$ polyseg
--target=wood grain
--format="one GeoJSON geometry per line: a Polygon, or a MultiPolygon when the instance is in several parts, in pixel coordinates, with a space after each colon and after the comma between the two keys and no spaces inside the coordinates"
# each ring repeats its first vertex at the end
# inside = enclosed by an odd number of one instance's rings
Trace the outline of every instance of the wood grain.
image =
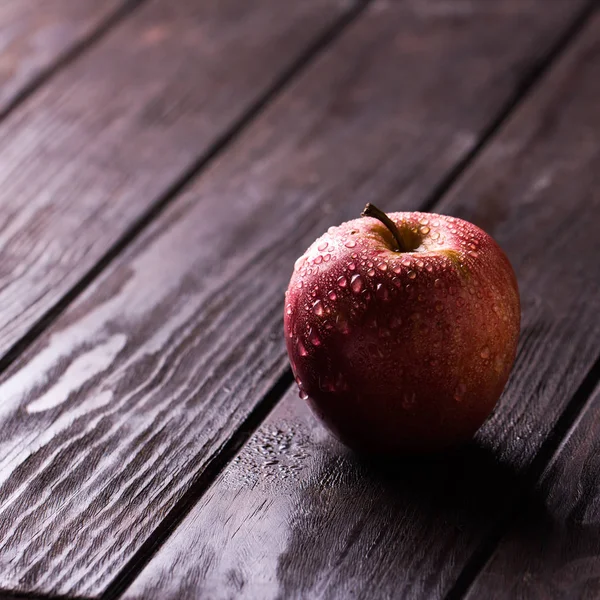
{"type": "MultiPolygon", "coordinates": [[[[1,379],[0,471],[0,581],[5,588],[48,593],[99,595],[152,532],[283,372],[286,364],[281,332],[282,295],[295,258],[326,226],[358,213],[367,199],[376,198],[397,208],[417,206],[466,154],[583,4],[539,1],[535,12],[532,4],[496,3],[483,10],[430,13],[431,3],[377,3],[309,70],[295,82],[195,184],[157,220],[1,379]]],[[[147,174],[159,152],[146,142],[153,129],[135,144],[135,151],[150,153],[146,170],[130,181],[131,189],[149,188],[185,156],[163,156],[158,174],[147,174]]],[[[188,121],[178,122],[180,107],[160,111],[164,118],[179,125],[163,130],[160,147],[179,152],[197,141],[188,121]]],[[[134,146],[121,134],[119,156],[125,161],[134,146]]],[[[135,199],[129,185],[123,188],[124,198],[135,199]]],[[[163,102],[170,106],[170,92],[165,86],[163,102]]],[[[121,203],[114,210],[124,212],[128,205],[121,203]]]]}
{"type": "Polygon", "coordinates": [[[131,3],[126,0],[108,0],[100,2],[96,0],[4,0],[0,5],[0,115],[27,89],[44,73],[50,69],[77,45],[83,42],[108,21],[122,8],[131,3]]]}
{"type": "Polygon", "coordinates": [[[600,518],[598,509],[600,501],[598,478],[600,471],[600,422],[597,417],[600,406],[600,389],[598,389],[537,485],[529,491],[527,505],[476,582],[468,597],[472,599],[478,598],[522,600],[529,599],[594,599],[600,595],[600,518]]]}
{"type": "MultiPolygon", "coordinates": [[[[334,0],[311,0],[286,7],[278,0],[251,0],[240,3],[236,0],[152,0],[140,7],[135,14],[103,38],[102,42],[66,69],[16,111],[0,126],[0,307],[0,355],[4,353],[71,289],[126,232],[169,190],[280,77],[306,48],[351,6],[334,0]]],[[[83,14],[87,1],[76,11],[83,14]]]]}
{"type": "MultiPolygon", "coordinates": [[[[438,209],[481,224],[495,236],[508,253],[517,272],[523,300],[523,326],[518,361],[498,409],[470,446],[451,454],[429,459],[400,461],[395,464],[369,464],[346,451],[326,434],[291,391],[147,566],[125,595],[127,599],[212,598],[443,598],[496,523],[523,490],[532,460],[600,352],[600,278],[598,224],[600,197],[599,158],[600,20],[598,16],[551,74],[516,113],[438,209]]],[[[503,562],[491,582],[475,598],[486,598],[503,576],[503,562]]],[[[590,487],[596,486],[594,463],[589,469],[590,487]]],[[[593,447],[588,446],[584,456],[593,456],[593,447]]]]}

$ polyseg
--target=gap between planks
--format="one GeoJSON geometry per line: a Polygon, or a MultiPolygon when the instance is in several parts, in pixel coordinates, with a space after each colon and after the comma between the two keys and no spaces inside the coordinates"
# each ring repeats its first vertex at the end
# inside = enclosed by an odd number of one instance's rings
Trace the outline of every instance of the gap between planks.
{"type": "MultiPolygon", "coordinates": [[[[189,489],[116,577],[102,596],[100,600],[114,600],[120,597],[208,489],[231,460],[276,406],[294,381],[291,370],[288,366],[283,373],[238,429],[194,481],[189,489]]],[[[526,99],[555,63],[575,41],[598,7],[596,0],[592,0],[580,12],[563,34],[526,76],[490,124],[483,132],[471,151],[453,167],[425,200],[420,210],[431,212],[481,153],[493,140],[509,117],[526,99]]],[[[333,27],[335,34],[327,33],[298,62],[298,69],[291,68],[265,97],[257,102],[255,112],[251,109],[213,149],[190,170],[165,196],[167,202],[185,189],[208,162],[227,146],[246,125],[257,116],[271,99],[287,85],[286,76],[290,79],[310,61],[311,57],[330,42],[365,9],[372,0],[365,0],[333,27]]],[[[590,398],[595,387],[600,380],[600,355],[568,404],[535,458],[527,474],[526,481],[535,481],[543,472],[590,398]]],[[[465,597],[480,572],[493,554],[499,542],[521,507],[524,496],[524,488],[512,505],[500,518],[488,537],[467,563],[444,600],[458,600],[465,597]]]]}
{"type": "Polygon", "coordinates": [[[537,454],[517,491],[516,499],[499,518],[489,535],[466,564],[456,581],[446,596],[445,600],[460,600],[466,597],[478,576],[492,557],[501,540],[518,515],[520,510],[524,507],[527,499],[526,492],[530,484],[535,484],[539,479],[558,451],[563,441],[576,423],[580,415],[590,400],[597,385],[600,381],[600,355],[595,362],[569,402],[537,454]]]}
{"type": "MultiPolygon", "coordinates": [[[[278,95],[318,57],[342,32],[351,23],[360,15],[372,0],[357,0],[353,7],[345,13],[311,43],[283,72],[275,81],[209,148],[205,153],[201,154],[183,174],[173,182],[159,198],[129,226],[120,237],[77,282],[48,310],[37,320],[29,330],[0,357],[0,374],[7,370],[28,347],[64,313],[68,306],[75,301],[126,248],[134,242],[149,225],[163,213],[169,204],[192,184],[203,170],[235,140],[247,126],[257,118],[271,102],[278,95]]],[[[148,0],[132,0],[129,4],[129,12],[148,0]]],[[[92,37],[97,40],[111,25],[105,22],[101,33],[96,32],[92,37]]],[[[84,44],[88,48],[90,44],[89,39],[84,44]]],[[[111,20],[111,24],[116,18],[114,14],[111,20]]],[[[78,55],[86,49],[82,48],[78,55]]],[[[69,63],[77,57],[73,56],[69,63]]],[[[57,72],[55,66],[52,71],[57,72]]]]}
{"type": "Polygon", "coordinates": [[[6,119],[9,115],[45,85],[53,77],[65,69],[94,46],[112,29],[134,13],[138,8],[149,0],[126,0],[110,14],[87,36],[69,48],[44,69],[17,93],[0,112],[0,123],[6,119]]]}

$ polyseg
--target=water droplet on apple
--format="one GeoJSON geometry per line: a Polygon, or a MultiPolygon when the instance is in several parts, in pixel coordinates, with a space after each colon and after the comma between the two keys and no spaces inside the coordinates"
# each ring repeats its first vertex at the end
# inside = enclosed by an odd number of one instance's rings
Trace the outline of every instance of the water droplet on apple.
{"type": "Polygon", "coordinates": [[[378,269],[384,272],[388,270],[387,269],[388,267],[386,262],[382,262],[378,264],[378,269]]]}
{"type": "Polygon", "coordinates": [[[331,258],[331,254],[327,253],[329,254],[325,254],[323,258],[324,262],[329,262],[329,261],[331,258]]]}
{"type": "Polygon", "coordinates": [[[355,293],[359,293],[362,291],[363,287],[363,282],[362,277],[359,275],[361,274],[357,274],[352,277],[351,282],[351,288],[355,293]]]}
{"type": "Polygon", "coordinates": [[[392,268],[393,272],[397,274],[399,274],[402,270],[402,266],[401,268],[400,264],[395,264],[392,268]]]}
{"type": "Polygon", "coordinates": [[[426,271],[430,273],[433,272],[433,265],[429,263],[428,262],[425,266],[426,271]]]}
{"type": "Polygon", "coordinates": [[[431,232],[430,238],[433,240],[438,240],[440,236],[439,232],[433,232],[432,234],[431,232]]]}
{"type": "Polygon", "coordinates": [[[305,400],[308,398],[308,394],[303,390],[301,390],[300,389],[299,394],[300,399],[305,400]]]}
{"type": "Polygon", "coordinates": [[[337,294],[335,293],[336,292],[332,290],[328,292],[328,296],[330,300],[335,301],[337,298],[337,294]]]}
{"type": "Polygon", "coordinates": [[[420,224],[423,225],[427,225],[429,224],[429,220],[427,218],[423,218],[420,220],[420,224]]]}
{"type": "Polygon", "coordinates": [[[329,242],[325,241],[321,243],[320,243],[317,248],[319,251],[323,251],[327,249],[328,245],[328,243],[329,242]]]}
{"type": "Polygon", "coordinates": [[[422,268],[424,267],[424,261],[420,260],[422,259],[417,259],[419,260],[416,260],[416,266],[421,269],[422,268]]]}
{"type": "Polygon", "coordinates": [[[304,284],[302,280],[301,279],[298,283],[298,288],[301,289],[303,288],[304,284]]]}
{"type": "Polygon", "coordinates": [[[470,256],[474,258],[476,258],[478,257],[478,253],[476,251],[470,250],[466,253],[470,256]]]}
{"type": "Polygon", "coordinates": [[[406,257],[404,258],[403,258],[401,262],[403,265],[408,267],[409,266],[412,264],[412,260],[410,258],[406,257]]]}
{"type": "Polygon", "coordinates": [[[375,275],[375,270],[372,268],[367,271],[367,275],[371,277],[375,275]]]}
{"type": "Polygon", "coordinates": [[[291,315],[292,313],[292,309],[291,305],[287,305],[286,311],[287,315],[291,315]]]}
{"type": "Polygon", "coordinates": [[[318,316],[323,316],[324,312],[323,304],[322,304],[321,300],[316,300],[313,305],[313,312],[318,316]]]}
{"type": "Polygon", "coordinates": [[[315,258],[314,262],[315,264],[319,264],[322,263],[323,259],[324,258],[320,255],[319,255],[315,258]]]}
{"type": "Polygon", "coordinates": [[[337,280],[338,285],[342,288],[346,288],[347,286],[347,281],[346,277],[342,276],[340,276],[337,280]]]}
{"type": "Polygon", "coordinates": [[[335,383],[337,390],[342,391],[349,389],[349,387],[345,379],[343,374],[340,372],[336,377],[336,381],[335,383]]]}
{"type": "Polygon", "coordinates": [[[426,226],[422,226],[420,229],[420,233],[424,235],[428,234],[430,232],[430,228],[426,226]]]}
{"type": "Polygon", "coordinates": [[[376,289],[376,295],[380,300],[387,301],[389,298],[389,292],[386,286],[380,283],[378,283],[376,289]]]}
{"type": "Polygon", "coordinates": [[[309,328],[308,335],[309,341],[315,346],[319,346],[321,345],[321,341],[315,328],[309,328]]]}
{"type": "Polygon", "coordinates": [[[349,240],[345,242],[345,246],[348,248],[354,248],[356,245],[356,241],[352,240],[349,240]]]}
{"type": "Polygon", "coordinates": [[[489,347],[488,348],[487,346],[483,348],[480,354],[481,358],[486,359],[488,359],[489,358],[491,353],[489,347]]]}
{"type": "Polygon", "coordinates": [[[308,356],[308,352],[301,340],[298,340],[297,345],[298,352],[300,356],[304,357],[308,356]]]}
{"type": "Polygon", "coordinates": [[[336,326],[339,331],[344,334],[348,334],[350,331],[350,327],[348,322],[344,315],[340,314],[338,314],[336,318],[336,326]]]}
{"type": "Polygon", "coordinates": [[[319,388],[320,390],[330,392],[335,391],[335,386],[332,378],[328,376],[324,376],[323,378],[319,377],[319,388]]]}
{"type": "Polygon", "coordinates": [[[467,390],[467,388],[465,384],[464,383],[460,383],[457,387],[454,394],[454,398],[457,402],[461,402],[462,401],[467,390]]]}
{"type": "Polygon", "coordinates": [[[417,275],[416,272],[411,270],[407,274],[408,278],[413,280],[415,279],[417,275]]]}
{"type": "Polygon", "coordinates": [[[356,264],[352,262],[348,264],[348,268],[350,271],[354,271],[356,268],[356,264]]]}

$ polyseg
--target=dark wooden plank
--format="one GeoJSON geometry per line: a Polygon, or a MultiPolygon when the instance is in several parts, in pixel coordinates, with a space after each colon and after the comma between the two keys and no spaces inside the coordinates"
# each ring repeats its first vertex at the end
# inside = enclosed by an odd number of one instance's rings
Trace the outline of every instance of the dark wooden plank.
{"type": "MultiPolygon", "coordinates": [[[[287,367],[280,327],[283,292],[295,258],[326,226],[359,212],[366,200],[376,197],[390,205],[404,191],[397,208],[417,206],[471,149],[535,64],[570,22],[583,3],[539,1],[533,4],[495,3],[484,10],[430,12],[431,3],[375,3],[349,31],[248,129],[242,138],[204,172],[202,178],[157,220],[3,377],[0,457],[0,554],[2,586],[40,592],[99,595],[177,502],[287,367]]],[[[165,132],[168,143],[178,142],[165,132]]]]}
{"type": "Polygon", "coordinates": [[[153,0],[139,8],[134,15],[106,36],[98,46],[74,63],[17,110],[0,126],[0,260],[0,355],[4,353],[33,326],[162,196],[279,78],[306,48],[352,5],[334,0],[312,0],[285,6],[278,0],[207,0],[153,0]]]}
{"type": "Polygon", "coordinates": [[[598,221],[600,206],[599,184],[600,68],[600,16],[513,118],[439,207],[440,212],[457,215],[482,225],[497,238],[513,262],[520,282],[523,304],[523,331],[517,363],[499,408],[478,434],[473,444],[447,456],[382,465],[362,462],[331,439],[291,392],[196,506],[125,594],[127,598],[257,597],[274,598],[444,598],[522,488],[530,463],[600,352],[600,279],[598,221]]]}
{"type": "Polygon", "coordinates": [[[472,599],[485,598],[492,600],[503,598],[514,600],[529,599],[594,599],[600,597],[600,517],[598,508],[600,501],[599,487],[600,461],[600,421],[597,414],[600,409],[600,389],[598,389],[537,485],[529,491],[527,505],[476,582],[468,597],[472,599]]]}
{"type": "Polygon", "coordinates": [[[4,0],[0,5],[0,116],[4,113],[34,82],[77,46],[91,37],[98,29],[111,21],[123,8],[133,3],[123,0],[108,0],[100,2],[96,0],[4,0]]]}

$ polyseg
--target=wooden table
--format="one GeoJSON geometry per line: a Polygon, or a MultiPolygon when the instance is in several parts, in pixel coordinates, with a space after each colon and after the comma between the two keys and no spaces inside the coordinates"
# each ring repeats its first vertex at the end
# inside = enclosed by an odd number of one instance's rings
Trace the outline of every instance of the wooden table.
{"type": "Polygon", "coordinates": [[[599,598],[600,592],[600,11],[596,0],[3,0],[0,8],[0,598],[192,599],[199,598],[599,598]],[[498,408],[469,447],[433,458],[374,465],[350,453],[330,437],[297,398],[281,335],[283,295],[295,259],[326,227],[357,216],[368,200],[387,210],[433,210],[474,221],[498,239],[516,269],[522,296],[522,332],[516,365],[498,408]]]}

